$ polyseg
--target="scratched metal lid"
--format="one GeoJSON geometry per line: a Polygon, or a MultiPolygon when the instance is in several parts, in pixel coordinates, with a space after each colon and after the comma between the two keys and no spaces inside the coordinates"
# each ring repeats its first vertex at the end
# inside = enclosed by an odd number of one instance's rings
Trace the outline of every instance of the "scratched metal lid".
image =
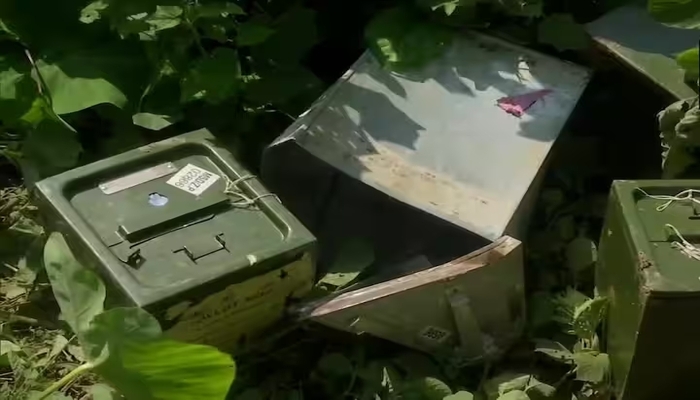
{"type": "Polygon", "coordinates": [[[204,129],[124,153],[41,181],[37,186],[41,197],[57,211],[60,229],[77,243],[82,254],[139,304],[148,304],[184,291],[222,276],[247,269],[269,268],[267,261],[313,242],[313,236],[252,176],[204,129]]]}
{"type": "Polygon", "coordinates": [[[589,80],[589,72],[583,68],[504,41],[474,33],[468,33],[455,40],[447,52],[422,70],[409,74],[394,73],[382,68],[370,53],[364,54],[333,88],[272,146],[292,140],[309,152],[348,175],[415,207],[422,209],[492,240],[502,236],[516,216],[516,212],[589,80]]]}

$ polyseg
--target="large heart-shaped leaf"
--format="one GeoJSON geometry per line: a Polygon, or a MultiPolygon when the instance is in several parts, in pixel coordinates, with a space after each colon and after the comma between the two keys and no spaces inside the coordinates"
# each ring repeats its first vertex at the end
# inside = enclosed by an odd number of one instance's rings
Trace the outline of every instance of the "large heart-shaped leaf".
{"type": "Polygon", "coordinates": [[[235,365],[230,357],[209,346],[187,344],[162,338],[160,327],[156,319],[144,310],[137,308],[114,308],[97,315],[92,321],[89,328],[80,338],[87,357],[97,367],[93,369],[129,400],[159,400],[224,399],[235,374],[235,365]]]}
{"type": "Polygon", "coordinates": [[[148,68],[145,56],[137,46],[131,46],[126,44],[115,44],[105,43],[104,47],[70,52],[37,61],[38,69],[47,87],[52,100],[52,105],[55,112],[60,115],[82,110],[98,104],[109,103],[121,108],[127,107],[129,100],[142,92],[147,74],[134,74],[134,71],[140,71],[148,68]]]}
{"type": "Polygon", "coordinates": [[[23,143],[22,149],[24,157],[28,160],[38,169],[41,174],[45,176],[53,174],[75,166],[82,151],[82,147],[76,134],[54,118],[46,118],[40,122],[36,128],[30,132],[23,143]]]}
{"type": "Polygon", "coordinates": [[[576,380],[594,383],[600,383],[608,379],[610,366],[609,356],[607,354],[588,351],[574,353],[574,359],[577,366],[576,371],[576,380]]]}
{"type": "Polygon", "coordinates": [[[165,339],[158,339],[146,342],[126,342],[119,353],[119,364],[108,361],[95,370],[108,380],[128,400],[184,400],[201,399],[224,400],[235,375],[235,364],[231,357],[209,346],[189,344],[165,339]]]}
{"type": "Polygon", "coordinates": [[[700,27],[700,0],[648,0],[647,7],[650,14],[656,20],[665,24],[680,28],[684,28],[695,29],[700,27]]]}
{"type": "Polygon", "coordinates": [[[61,309],[62,317],[70,326],[74,332],[80,334],[87,331],[93,318],[102,312],[105,298],[105,286],[96,274],[79,263],[75,258],[62,235],[55,231],[49,237],[44,249],[44,262],[54,295],[61,309]]]}
{"type": "Polygon", "coordinates": [[[158,321],[148,313],[140,308],[131,307],[129,308],[113,308],[94,317],[89,327],[80,337],[81,343],[86,357],[95,363],[102,362],[105,358],[114,354],[118,355],[127,342],[143,342],[159,338],[162,332],[158,321]]]}

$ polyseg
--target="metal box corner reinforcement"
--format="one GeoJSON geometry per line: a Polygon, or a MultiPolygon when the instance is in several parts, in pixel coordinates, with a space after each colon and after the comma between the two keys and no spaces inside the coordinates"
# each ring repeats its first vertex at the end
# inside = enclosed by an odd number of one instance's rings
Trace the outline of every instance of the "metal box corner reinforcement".
{"type": "Polygon", "coordinates": [[[280,317],[289,297],[300,297],[312,287],[315,270],[315,238],[258,180],[247,171],[205,130],[199,130],[132,150],[46,179],[36,184],[40,199],[45,202],[55,229],[64,234],[79,260],[100,273],[112,290],[117,303],[145,308],[159,319],[168,335],[181,340],[213,345],[225,350],[232,350],[280,317]]]}

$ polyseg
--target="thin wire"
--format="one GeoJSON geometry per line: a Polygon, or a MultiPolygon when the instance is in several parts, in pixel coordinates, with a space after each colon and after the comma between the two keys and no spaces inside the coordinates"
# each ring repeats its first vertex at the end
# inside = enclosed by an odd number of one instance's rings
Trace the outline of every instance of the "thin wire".
{"type": "Polygon", "coordinates": [[[670,224],[665,224],[665,227],[670,228],[674,233],[681,241],[674,241],[670,244],[679,250],[684,254],[690,258],[700,261],[700,249],[695,246],[686,240],[681,234],[676,227],[670,224]]]}
{"type": "MultiPolygon", "coordinates": [[[[635,188],[651,199],[663,200],[667,201],[657,207],[656,206],[656,211],[661,212],[667,208],[675,201],[691,201],[700,204],[700,200],[693,197],[693,193],[700,193],[700,190],[690,189],[683,190],[674,196],[664,195],[650,195],[647,192],[640,188],[635,188]]],[[[675,240],[671,242],[671,246],[679,250],[683,254],[690,258],[700,261],[700,249],[685,239],[676,227],[670,224],[665,224],[665,227],[671,229],[675,235],[680,241],[675,240]]]]}
{"type": "Polygon", "coordinates": [[[225,194],[238,197],[240,198],[240,200],[231,202],[234,207],[245,208],[255,205],[258,200],[267,197],[274,197],[279,202],[281,202],[278,196],[272,193],[261,194],[253,198],[249,197],[239,189],[237,185],[242,182],[250,179],[254,179],[255,175],[245,175],[233,181],[227,178],[226,185],[224,191],[225,194]]]}
{"type": "Polygon", "coordinates": [[[687,189],[680,192],[674,196],[664,195],[651,195],[647,193],[647,192],[640,188],[635,188],[648,197],[653,199],[660,200],[667,200],[666,202],[656,207],[656,210],[660,212],[663,211],[671,205],[675,201],[687,201],[689,200],[698,204],[700,204],[700,200],[693,197],[694,193],[700,194],[700,190],[692,189],[687,189]]]}

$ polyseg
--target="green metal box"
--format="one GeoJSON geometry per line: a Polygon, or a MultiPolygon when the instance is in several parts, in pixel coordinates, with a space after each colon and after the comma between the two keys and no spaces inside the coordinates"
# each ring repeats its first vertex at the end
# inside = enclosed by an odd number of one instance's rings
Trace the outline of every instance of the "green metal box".
{"type": "Polygon", "coordinates": [[[599,293],[610,298],[610,309],[604,325],[606,349],[610,355],[613,378],[618,399],[625,400],[668,399],[686,399],[697,398],[696,380],[700,373],[700,321],[697,317],[700,310],[700,261],[686,255],[678,245],[682,240],[681,236],[691,244],[700,242],[700,215],[697,202],[691,198],[669,202],[662,196],[674,196],[689,189],[700,190],[700,180],[651,180],[647,181],[618,181],[613,183],[605,226],[602,232],[596,276],[596,283],[599,293]]]}
{"type": "Polygon", "coordinates": [[[79,259],[99,272],[114,290],[118,302],[144,308],[158,317],[168,334],[178,339],[213,345],[230,351],[281,316],[289,297],[299,297],[312,288],[314,273],[315,239],[296,218],[222,147],[208,131],[200,130],[149,145],[48,178],[37,184],[39,195],[56,224],[54,228],[65,235],[79,259]]]}

